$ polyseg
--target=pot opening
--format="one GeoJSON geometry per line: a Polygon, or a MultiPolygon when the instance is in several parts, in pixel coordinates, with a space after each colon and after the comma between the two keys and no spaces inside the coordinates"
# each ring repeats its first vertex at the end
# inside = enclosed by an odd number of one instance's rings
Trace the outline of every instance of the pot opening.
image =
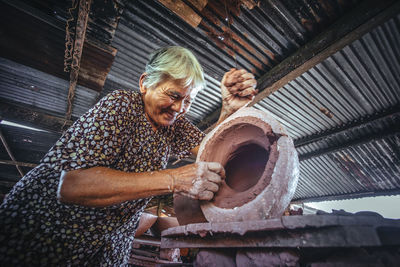
{"type": "Polygon", "coordinates": [[[252,143],[254,144],[248,144],[240,147],[230,155],[229,159],[225,166],[226,176],[225,182],[229,187],[238,192],[242,192],[247,190],[256,185],[263,173],[266,167],[269,157],[269,151],[259,145],[252,143]]]}

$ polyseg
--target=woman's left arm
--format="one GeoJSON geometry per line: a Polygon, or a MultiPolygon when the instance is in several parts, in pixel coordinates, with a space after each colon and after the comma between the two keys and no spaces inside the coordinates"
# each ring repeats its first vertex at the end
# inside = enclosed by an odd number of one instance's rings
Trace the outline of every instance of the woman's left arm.
{"type": "MultiPolygon", "coordinates": [[[[221,84],[222,109],[218,120],[216,124],[217,125],[221,123],[232,114],[245,105],[251,101],[258,92],[258,89],[256,89],[257,83],[253,74],[248,72],[243,69],[238,70],[233,67],[230,71],[226,72],[222,79],[221,84]]],[[[197,156],[199,146],[197,146],[189,151],[194,155],[197,156]]]]}

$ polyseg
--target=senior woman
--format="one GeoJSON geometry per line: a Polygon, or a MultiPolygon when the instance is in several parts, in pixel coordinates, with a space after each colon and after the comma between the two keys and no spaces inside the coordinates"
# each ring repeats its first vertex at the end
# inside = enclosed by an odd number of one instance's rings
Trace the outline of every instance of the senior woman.
{"type": "MultiPolygon", "coordinates": [[[[176,192],[195,199],[210,200],[218,189],[218,185],[224,177],[224,169],[219,163],[201,162],[174,169],[165,169],[170,154],[183,157],[196,152],[204,134],[184,117],[198,91],[204,87],[204,78],[202,69],[194,55],[185,48],[173,46],[160,49],[153,53],[139,81],[140,92],[124,91],[115,91],[105,97],[72,125],[44,157],[39,165],[17,183],[0,208],[0,265],[67,265],[122,266],[128,263],[133,240],[141,213],[152,196],[176,192]]],[[[256,82],[252,74],[242,70],[231,69],[222,79],[221,88],[223,104],[219,123],[247,102],[256,94],[256,82]]]]}

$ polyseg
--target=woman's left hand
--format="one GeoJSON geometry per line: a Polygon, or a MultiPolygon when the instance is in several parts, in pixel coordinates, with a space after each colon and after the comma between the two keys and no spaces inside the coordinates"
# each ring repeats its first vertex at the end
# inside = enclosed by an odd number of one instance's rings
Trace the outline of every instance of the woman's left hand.
{"type": "Polygon", "coordinates": [[[256,88],[257,82],[253,74],[243,69],[238,70],[233,67],[231,70],[225,73],[221,82],[222,108],[223,113],[228,116],[230,115],[251,101],[258,92],[256,88]]]}

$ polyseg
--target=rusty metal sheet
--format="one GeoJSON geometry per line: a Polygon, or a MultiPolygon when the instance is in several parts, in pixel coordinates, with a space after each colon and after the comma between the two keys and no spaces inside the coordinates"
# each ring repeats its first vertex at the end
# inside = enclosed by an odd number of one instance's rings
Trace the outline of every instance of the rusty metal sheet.
{"type": "MultiPolygon", "coordinates": [[[[64,79],[69,81],[69,74],[64,72],[63,67],[65,40],[65,30],[54,26],[44,21],[23,12],[1,1],[0,6],[2,10],[1,23],[2,27],[2,42],[0,42],[0,56],[20,63],[64,79]]],[[[85,41],[83,51],[81,66],[81,73],[78,79],[78,84],[92,89],[99,92],[102,88],[116,53],[116,49],[104,44],[100,45],[94,41],[92,42],[85,41]]]]}

